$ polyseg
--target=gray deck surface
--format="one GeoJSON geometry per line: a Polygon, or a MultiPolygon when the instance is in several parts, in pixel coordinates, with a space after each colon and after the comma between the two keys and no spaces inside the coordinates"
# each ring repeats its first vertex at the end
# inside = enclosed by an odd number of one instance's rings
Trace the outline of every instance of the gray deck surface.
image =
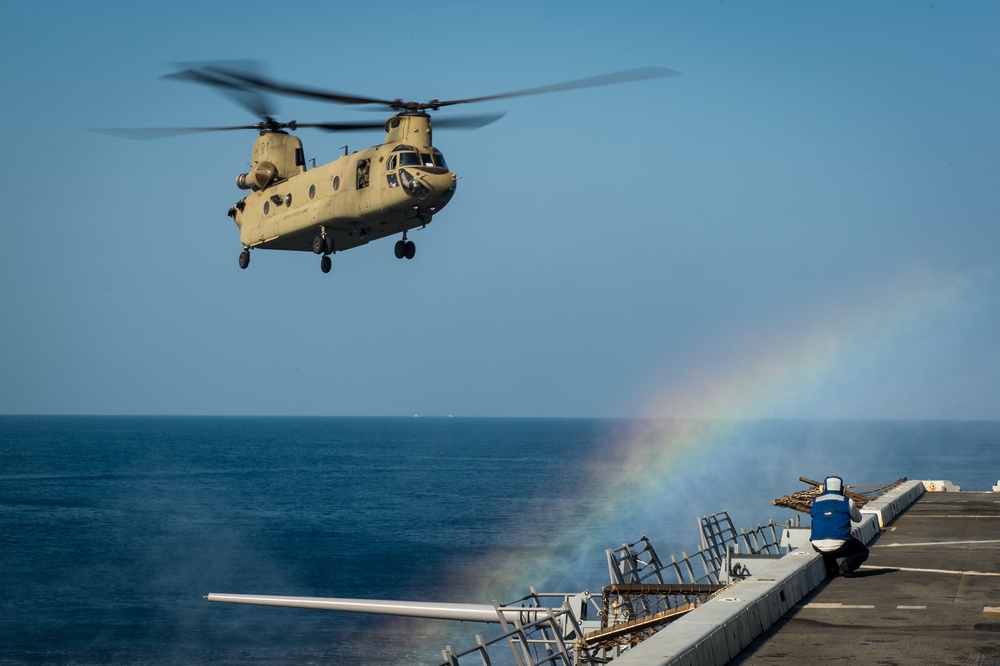
{"type": "Polygon", "coordinates": [[[1000,665],[1000,494],[985,492],[927,493],[892,522],[870,545],[872,555],[854,578],[828,579],[730,663],[751,665],[774,664],[858,664],[889,665],[925,664],[1000,665]]]}

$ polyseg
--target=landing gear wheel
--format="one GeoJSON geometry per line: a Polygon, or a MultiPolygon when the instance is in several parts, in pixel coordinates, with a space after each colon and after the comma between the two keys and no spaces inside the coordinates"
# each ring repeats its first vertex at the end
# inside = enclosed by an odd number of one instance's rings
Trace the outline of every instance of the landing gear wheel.
{"type": "Polygon", "coordinates": [[[324,244],[324,248],[323,253],[327,255],[334,253],[334,241],[332,237],[327,235],[323,235],[324,244]]]}
{"type": "Polygon", "coordinates": [[[328,255],[324,255],[321,260],[321,269],[323,273],[329,273],[331,269],[332,265],[332,260],[328,255]]]}
{"type": "Polygon", "coordinates": [[[241,269],[246,269],[250,262],[250,254],[246,249],[239,255],[239,265],[241,269]]]}
{"type": "Polygon", "coordinates": [[[404,245],[404,255],[406,259],[413,259],[415,255],[415,243],[412,241],[406,241],[404,245]]]}
{"type": "Polygon", "coordinates": [[[395,243],[394,252],[397,259],[402,259],[405,255],[406,241],[400,240],[395,243]]]}
{"type": "Polygon", "coordinates": [[[312,250],[316,255],[324,254],[326,245],[326,241],[324,236],[315,236],[312,242],[312,250]]]}

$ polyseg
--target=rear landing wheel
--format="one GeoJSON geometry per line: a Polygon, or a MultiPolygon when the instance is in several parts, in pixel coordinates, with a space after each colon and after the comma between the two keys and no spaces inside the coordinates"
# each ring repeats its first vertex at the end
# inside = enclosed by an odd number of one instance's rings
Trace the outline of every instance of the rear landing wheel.
{"type": "Polygon", "coordinates": [[[241,269],[246,269],[250,262],[250,255],[248,251],[244,250],[239,257],[239,265],[241,269]]]}
{"type": "Polygon", "coordinates": [[[321,269],[323,273],[329,273],[331,269],[332,265],[332,260],[328,255],[324,255],[321,260],[321,269]]]}
{"type": "Polygon", "coordinates": [[[405,255],[405,251],[406,241],[400,240],[395,243],[394,252],[397,259],[402,259],[405,255]]]}

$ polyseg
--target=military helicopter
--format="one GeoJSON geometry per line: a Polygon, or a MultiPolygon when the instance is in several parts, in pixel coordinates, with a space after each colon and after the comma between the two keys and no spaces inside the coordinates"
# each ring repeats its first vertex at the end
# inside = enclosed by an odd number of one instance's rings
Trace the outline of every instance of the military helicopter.
{"type": "MultiPolygon", "coordinates": [[[[450,106],[671,76],[680,72],[660,67],[648,67],[489,96],[442,101],[407,102],[340,93],[291,84],[262,76],[253,63],[234,64],[220,63],[186,68],[162,78],[193,82],[215,88],[260,118],[260,122],[241,126],[107,131],[133,138],[149,138],[194,132],[252,130],[259,132],[252,148],[250,170],[236,176],[236,186],[249,192],[227,212],[240,230],[239,267],[248,268],[252,249],[308,251],[321,256],[320,269],[326,274],[332,267],[331,255],[386,237],[402,234],[393,247],[397,259],[413,259],[416,249],[407,232],[427,225],[449,202],[456,192],[457,176],[448,167],[441,151],[433,146],[431,112],[450,106]],[[394,113],[385,121],[328,122],[318,123],[278,122],[268,102],[267,94],[284,95],[340,104],[382,107],[394,113]],[[387,134],[383,143],[344,156],[308,170],[302,140],[289,133],[306,127],[332,132],[383,129],[387,134]]],[[[474,129],[498,120],[503,114],[436,119],[437,127],[474,129]]]]}

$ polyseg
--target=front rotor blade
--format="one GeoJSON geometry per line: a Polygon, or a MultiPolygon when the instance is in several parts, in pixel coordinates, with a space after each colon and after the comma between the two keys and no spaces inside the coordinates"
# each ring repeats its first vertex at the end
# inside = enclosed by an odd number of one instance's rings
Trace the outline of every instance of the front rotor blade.
{"type": "Polygon", "coordinates": [[[540,94],[607,85],[672,76],[681,75],[681,72],[661,67],[651,66],[647,67],[629,70],[539,87],[499,94],[479,97],[438,102],[434,103],[437,107],[468,103],[474,103],[514,97],[540,94]]]}
{"type": "Polygon", "coordinates": [[[382,130],[385,126],[385,122],[365,121],[357,121],[355,122],[323,123],[296,123],[296,128],[314,128],[329,132],[344,131],[358,131],[376,129],[382,130]]]}
{"type": "Polygon", "coordinates": [[[427,102],[405,102],[401,99],[389,100],[361,96],[278,82],[255,73],[245,72],[222,66],[205,67],[213,77],[236,82],[238,87],[253,88],[269,92],[343,104],[362,105],[368,104],[386,106],[397,111],[419,111],[427,109],[435,110],[445,106],[486,101],[622,83],[678,75],[682,74],[674,70],[654,66],[629,70],[540,87],[480,97],[444,101],[434,100],[427,102]]]}
{"type": "MultiPolygon", "coordinates": [[[[492,123],[502,118],[505,114],[500,113],[475,116],[436,119],[432,121],[432,126],[436,128],[457,129],[476,129],[492,123]]],[[[343,131],[356,131],[376,129],[382,130],[386,126],[384,121],[348,121],[344,122],[316,123],[296,123],[295,128],[314,128],[330,132],[343,131]]]]}
{"type": "Polygon", "coordinates": [[[450,118],[441,118],[433,120],[433,127],[437,128],[460,129],[476,129],[490,124],[497,121],[505,115],[505,113],[498,113],[475,116],[469,116],[450,118]]]}

